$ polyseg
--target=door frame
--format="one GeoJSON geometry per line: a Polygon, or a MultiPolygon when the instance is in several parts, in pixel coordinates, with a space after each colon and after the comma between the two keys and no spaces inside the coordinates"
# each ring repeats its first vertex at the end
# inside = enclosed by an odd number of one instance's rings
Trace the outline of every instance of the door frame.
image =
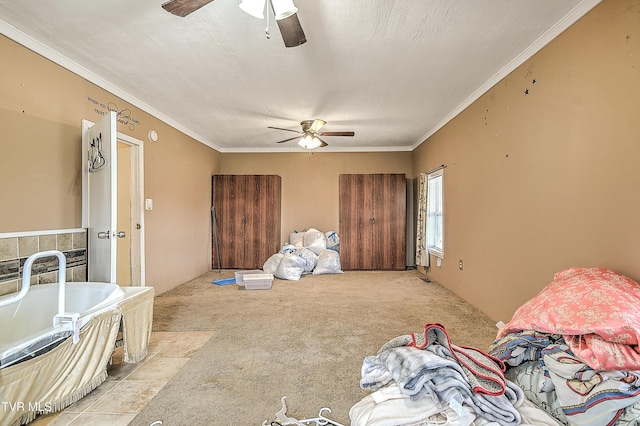
{"type": "Polygon", "coordinates": [[[131,258],[132,286],[145,286],[145,272],[144,219],[144,160],[143,141],[118,132],[117,135],[117,143],[122,143],[131,146],[131,170],[132,184],[130,190],[131,202],[132,208],[130,220],[130,229],[132,230],[130,234],[131,258]],[[138,224],[140,229],[136,229],[138,224]],[[139,282],[136,280],[139,276],[139,282]]]}
{"type": "MultiPolygon", "coordinates": [[[[131,191],[131,204],[134,208],[131,215],[131,229],[135,229],[138,223],[141,229],[130,233],[130,242],[132,254],[132,276],[139,277],[139,282],[132,277],[132,285],[146,286],[145,236],[144,211],[144,148],[143,141],[118,131],[116,137],[117,143],[123,143],[132,146],[131,176],[134,182],[131,191]]],[[[84,146],[84,133],[96,123],[83,119],[82,124],[83,145],[82,152],[82,228],[88,229],[88,205],[88,172],[87,167],[88,161],[88,147],[84,146]]]]}

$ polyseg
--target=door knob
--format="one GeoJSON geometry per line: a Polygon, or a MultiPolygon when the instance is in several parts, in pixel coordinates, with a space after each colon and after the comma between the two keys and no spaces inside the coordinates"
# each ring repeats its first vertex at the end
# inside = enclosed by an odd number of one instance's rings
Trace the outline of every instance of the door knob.
{"type": "Polygon", "coordinates": [[[114,230],[113,236],[119,238],[124,238],[126,237],[126,233],[123,231],[115,232],[114,230]]]}
{"type": "Polygon", "coordinates": [[[110,237],[109,232],[107,231],[105,232],[98,232],[97,236],[99,240],[100,239],[109,239],[110,237]]]}

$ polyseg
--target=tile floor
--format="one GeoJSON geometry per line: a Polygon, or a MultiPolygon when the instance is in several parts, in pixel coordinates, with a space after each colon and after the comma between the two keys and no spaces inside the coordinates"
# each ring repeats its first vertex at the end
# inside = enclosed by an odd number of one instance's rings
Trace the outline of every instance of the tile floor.
{"type": "Polygon", "coordinates": [[[109,377],[100,386],[80,400],[60,412],[36,418],[30,425],[41,426],[91,425],[96,426],[126,426],[138,413],[188,361],[195,352],[214,335],[216,331],[191,331],[187,332],[152,332],[148,355],[140,364],[126,364],[122,362],[122,348],[115,349],[112,364],[108,369],[109,377]]]}

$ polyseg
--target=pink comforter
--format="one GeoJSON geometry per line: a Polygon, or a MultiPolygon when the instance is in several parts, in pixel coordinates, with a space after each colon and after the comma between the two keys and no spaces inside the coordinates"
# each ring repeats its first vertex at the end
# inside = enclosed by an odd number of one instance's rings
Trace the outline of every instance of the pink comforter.
{"type": "Polygon", "coordinates": [[[498,331],[498,339],[510,333],[526,330],[531,330],[562,335],[572,352],[595,370],[640,370],[640,353],[638,347],[640,340],[640,285],[629,278],[605,268],[568,268],[554,275],[554,280],[539,293],[517,310],[510,322],[498,331]]]}

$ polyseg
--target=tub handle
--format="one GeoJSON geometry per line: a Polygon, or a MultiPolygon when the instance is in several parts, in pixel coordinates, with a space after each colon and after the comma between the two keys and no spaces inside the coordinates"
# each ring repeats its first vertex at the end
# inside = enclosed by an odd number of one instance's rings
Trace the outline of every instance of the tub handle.
{"type": "Polygon", "coordinates": [[[78,343],[80,334],[79,313],[64,313],[55,315],[53,319],[53,325],[55,329],[59,327],[71,331],[73,336],[72,341],[73,345],[74,344],[78,343]]]}

